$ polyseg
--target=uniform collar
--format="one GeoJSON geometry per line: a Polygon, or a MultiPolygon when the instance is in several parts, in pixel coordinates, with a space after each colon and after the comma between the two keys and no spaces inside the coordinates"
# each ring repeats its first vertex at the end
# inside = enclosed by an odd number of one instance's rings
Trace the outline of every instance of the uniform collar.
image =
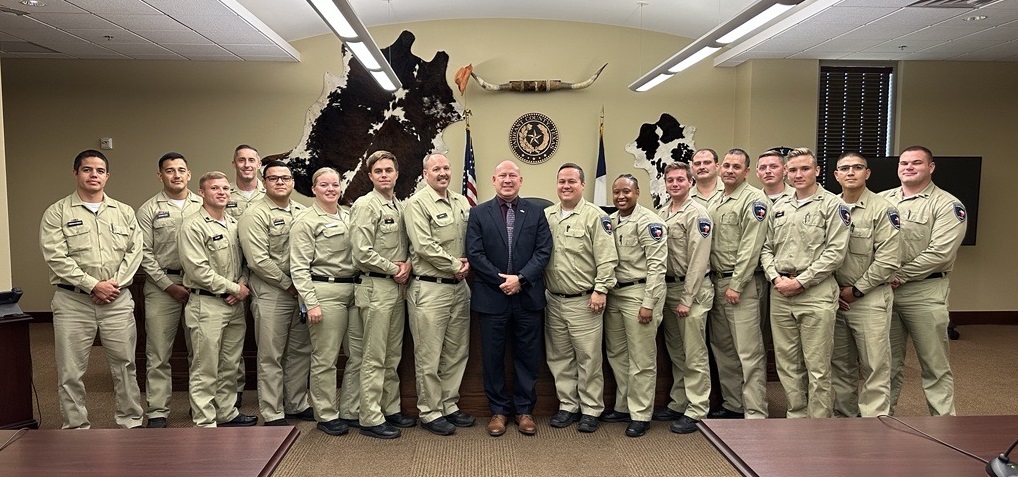
{"type": "MultiPolygon", "coordinates": [[[[81,199],[76,190],[70,195],[71,199],[71,206],[84,206],[85,202],[81,199]]],[[[111,199],[107,193],[103,192],[103,198],[99,203],[104,205],[107,207],[111,207],[116,208],[117,206],[115,201],[111,199]]]]}
{"type": "MultiPolygon", "coordinates": [[[[854,205],[854,207],[865,209],[868,202],[874,193],[865,187],[858,200],[854,205]]],[[[844,195],[843,193],[838,196],[844,200],[844,195]]]]}
{"type": "Polygon", "coordinates": [[[425,193],[431,198],[433,202],[446,201],[451,204],[458,199],[455,192],[449,189],[446,190],[446,194],[447,198],[443,198],[439,195],[437,191],[429,185],[426,185],[424,188],[425,193]]]}
{"type": "MultiPolygon", "coordinates": [[[[220,223],[217,219],[213,218],[209,215],[207,211],[204,207],[200,207],[198,212],[206,223],[214,223],[218,224],[220,223]]],[[[224,211],[225,217],[227,223],[236,223],[236,219],[228,213],[224,211]]]]}
{"type": "MultiPolygon", "coordinates": [[[[241,194],[241,189],[237,185],[236,181],[230,182],[231,190],[231,194],[236,193],[241,194]]],[[[255,191],[263,194],[267,191],[262,183],[258,182],[255,191]]]]}
{"type": "Polygon", "coordinates": [[[902,200],[913,199],[911,198],[921,197],[925,198],[930,196],[936,187],[935,183],[932,180],[925,188],[918,193],[912,196],[905,197],[903,187],[897,187],[892,195],[896,198],[902,200]]]}
{"type": "MultiPolygon", "coordinates": [[[[202,204],[202,199],[196,194],[188,189],[187,194],[184,200],[194,203],[202,204]]],[[[172,199],[167,196],[165,190],[161,190],[157,195],[157,202],[169,202],[176,199],[172,199]]]]}
{"type": "MultiPolygon", "coordinates": [[[[285,207],[281,207],[275,204],[269,196],[265,195],[262,199],[268,206],[271,209],[285,210],[285,207]]],[[[299,210],[305,208],[298,203],[290,199],[287,204],[289,208],[291,213],[299,210]]]]}
{"type": "MultiPolygon", "coordinates": [[[[577,204],[570,212],[571,214],[577,212],[583,208],[587,202],[582,196],[577,204]]],[[[561,200],[555,204],[554,209],[555,214],[560,215],[563,210],[561,200]]]]}
{"type": "MultiPolygon", "coordinates": [[[[317,202],[313,202],[311,207],[315,212],[318,216],[323,216],[334,217],[334,215],[328,212],[321,208],[317,202]]],[[[341,217],[343,214],[343,208],[339,206],[338,213],[341,217]]]]}

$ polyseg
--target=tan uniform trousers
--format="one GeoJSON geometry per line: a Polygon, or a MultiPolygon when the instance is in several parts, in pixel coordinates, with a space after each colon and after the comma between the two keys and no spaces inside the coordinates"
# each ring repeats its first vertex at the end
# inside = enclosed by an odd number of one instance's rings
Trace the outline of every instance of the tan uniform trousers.
{"type": "Polygon", "coordinates": [[[592,313],[588,305],[590,294],[585,294],[579,297],[565,298],[546,292],[546,307],[545,334],[547,363],[554,379],[557,397],[560,402],[559,409],[597,417],[604,411],[604,395],[602,343],[604,323],[602,313],[592,313]]]}
{"type": "MultiPolygon", "coordinates": [[[[356,320],[357,310],[353,305],[355,284],[340,283],[314,282],[315,293],[319,297],[322,316],[322,322],[307,325],[313,350],[311,355],[309,395],[316,421],[325,422],[337,419],[344,404],[337,400],[337,365],[341,347],[346,342],[351,322],[356,320]]],[[[347,391],[347,378],[344,373],[343,392],[347,391]]],[[[348,356],[350,351],[346,348],[348,356]]]]}
{"type": "Polygon", "coordinates": [[[469,307],[470,291],[466,280],[456,284],[442,284],[413,279],[408,291],[408,301],[410,316],[410,326],[415,346],[415,363],[418,404],[421,420],[428,423],[458,410],[459,390],[466,367],[469,347],[470,312],[469,307]]]}
{"type": "Polygon", "coordinates": [[[361,380],[360,375],[362,366],[364,333],[363,320],[359,310],[355,304],[355,287],[348,301],[343,302],[349,307],[347,331],[343,340],[343,348],[347,357],[339,397],[339,417],[349,420],[358,421],[359,417],[361,386],[361,380]]]}
{"type": "Polygon", "coordinates": [[[819,418],[832,417],[831,372],[831,361],[838,289],[835,279],[831,276],[800,294],[789,298],[775,291],[771,291],[771,323],[777,372],[788,401],[787,418],[819,418]]]}
{"type": "Polygon", "coordinates": [[[613,371],[617,385],[616,392],[615,411],[629,413],[633,421],[650,421],[653,411],[657,373],[656,363],[657,359],[657,330],[662,320],[662,301],[653,311],[650,323],[643,324],[638,321],[638,317],[645,293],[645,284],[636,284],[623,288],[612,289],[608,296],[604,318],[604,330],[607,359],[613,371]]]}
{"type": "Polygon", "coordinates": [[[382,424],[385,416],[401,412],[399,381],[397,370],[402,354],[402,346],[405,324],[405,302],[400,285],[390,279],[373,277],[362,275],[362,283],[356,286],[356,299],[364,327],[363,349],[360,374],[361,381],[360,410],[360,425],[369,427],[382,424]]]}
{"type": "Polygon", "coordinates": [[[235,406],[235,386],[237,369],[241,360],[246,327],[243,304],[229,305],[220,297],[206,296],[192,293],[185,307],[185,324],[191,337],[192,355],[189,379],[189,393],[193,422],[200,427],[215,427],[217,423],[227,422],[237,417],[238,412],[235,406]]]}
{"type": "Polygon", "coordinates": [[[765,275],[761,272],[757,272],[754,276],[758,292],[758,305],[760,316],[761,335],[764,343],[765,353],[769,345],[772,350],[773,347],[773,339],[771,335],[770,320],[770,293],[772,286],[767,280],[765,275]]]}
{"type": "Polygon", "coordinates": [[[851,310],[838,310],[835,324],[832,360],[832,388],[835,394],[834,414],[845,417],[873,417],[889,414],[890,376],[890,328],[893,298],[893,293],[889,285],[880,285],[851,304],[851,310]],[[859,389],[860,376],[862,380],[861,393],[859,389]]]}
{"type": "Polygon", "coordinates": [[[668,285],[664,304],[662,325],[664,332],[664,340],[671,362],[673,383],[670,392],[669,409],[682,413],[691,419],[700,420],[704,418],[709,410],[709,400],[711,387],[706,332],[707,315],[713,303],[714,291],[712,283],[704,279],[690,306],[690,314],[685,317],[679,317],[675,311],[684,291],[685,283],[677,281],[668,285]]]}
{"type": "Polygon", "coordinates": [[[922,384],[930,415],[955,415],[953,376],[949,361],[949,344],[947,333],[949,318],[947,298],[950,290],[949,280],[945,277],[906,283],[894,290],[893,313],[890,330],[891,358],[891,415],[894,413],[903,382],[903,369],[906,351],[906,338],[911,337],[921,369],[922,384]]]}
{"type": "Polygon", "coordinates": [[[92,303],[90,295],[58,288],[55,292],[51,304],[55,343],[55,355],[60,405],[64,429],[90,429],[86,405],[86,392],[83,377],[88,365],[90,352],[97,333],[101,340],[112,376],[115,394],[115,420],[121,428],[141,427],[143,415],[140,392],[136,377],[135,354],[137,339],[134,315],[134,303],[129,289],[122,289],[117,299],[106,305],[96,305],[92,303]]]}
{"type": "Polygon", "coordinates": [[[255,336],[257,347],[259,411],[265,421],[284,419],[284,413],[296,414],[309,408],[308,385],[312,349],[307,324],[300,323],[297,299],[285,291],[266,283],[256,275],[252,275],[250,281],[252,312],[255,324],[255,336]]]}
{"type": "Polygon", "coordinates": [[[766,358],[760,322],[759,306],[760,282],[755,278],[743,288],[738,305],[730,305],[724,296],[731,278],[720,278],[714,282],[715,291],[713,308],[708,314],[710,322],[710,341],[718,371],[720,384],[724,401],[722,406],[730,411],[744,412],[746,418],[760,419],[768,417],[766,389],[766,358]]]}
{"type": "MultiPolygon", "coordinates": [[[[170,358],[172,354],[177,331],[183,324],[184,305],[178,302],[152,282],[147,280],[144,284],[146,348],[146,375],[147,417],[152,418],[168,418],[172,389],[170,358]]],[[[189,365],[192,358],[190,336],[186,331],[184,336],[188,354],[189,365]]],[[[166,275],[170,280],[179,285],[182,279],[181,275],[166,275]]]]}

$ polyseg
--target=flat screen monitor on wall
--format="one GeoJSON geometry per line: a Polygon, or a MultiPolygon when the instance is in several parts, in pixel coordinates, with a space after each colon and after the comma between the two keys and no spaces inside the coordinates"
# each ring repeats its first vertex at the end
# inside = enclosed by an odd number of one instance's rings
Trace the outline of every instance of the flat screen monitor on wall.
{"type": "MultiPolygon", "coordinates": [[[[975,245],[977,228],[982,157],[954,157],[938,157],[934,159],[935,167],[932,178],[935,184],[955,196],[965,205],[968,215],[968,226],[962,245],[975,245]]],[[[868,161],[871,174],[866,186],[875,193],[901,186],[897,172],[898,157],[873,158],[868,161]]],[[[834,163],[828,163],[824,185],[828,190],[837,194],[841,194],[841,187],[834,177],[834,163]]]]}

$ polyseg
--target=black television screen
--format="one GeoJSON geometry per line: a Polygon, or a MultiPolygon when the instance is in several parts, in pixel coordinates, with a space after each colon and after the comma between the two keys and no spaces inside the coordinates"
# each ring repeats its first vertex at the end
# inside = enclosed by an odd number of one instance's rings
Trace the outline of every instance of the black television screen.
{"type": "MultiPolygon", "coordinates": [[[[965,205],[968,215],[968,225],[962,245],[976,245],[976,239],[982,157],[935,157],[935,167],[932,177],[935,184],[955,196],[965,205]]],[[[867,185],[875,193],[901,186],[897,174],[898,157],[892,157],[871,159],[868,161],[871,172],[867,185]]],[[[824,186],[828,190],[837,194],[841,194],[841,188],[834,176],[834,163],[830,162],[826,168],[824,186]]]]}

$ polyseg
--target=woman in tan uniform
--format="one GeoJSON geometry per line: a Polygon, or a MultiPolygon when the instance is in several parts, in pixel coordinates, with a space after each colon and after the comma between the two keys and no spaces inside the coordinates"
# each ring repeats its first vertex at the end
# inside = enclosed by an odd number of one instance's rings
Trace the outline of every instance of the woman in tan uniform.
{"type": "Polygon", "coordinates": [[[348,431],[348,424],[340,417],[336,386],[337,364],[340,349],[351,322],[356,320],[357,309],[354,304],[354,292],[359,273],[354,267],[350,253],[349,212],[340,208],[338,202],[342,190],[338,172],[331,168],[321,168],[313,175],[312,184],[315,203],[295,220],[290,232],[291,274],[294,285],[299,294],[302,309],[306,309],[311,341],[313,346],[310,381],[310,394],[318,429],[330,435],[342,435],[348,431]]]}

